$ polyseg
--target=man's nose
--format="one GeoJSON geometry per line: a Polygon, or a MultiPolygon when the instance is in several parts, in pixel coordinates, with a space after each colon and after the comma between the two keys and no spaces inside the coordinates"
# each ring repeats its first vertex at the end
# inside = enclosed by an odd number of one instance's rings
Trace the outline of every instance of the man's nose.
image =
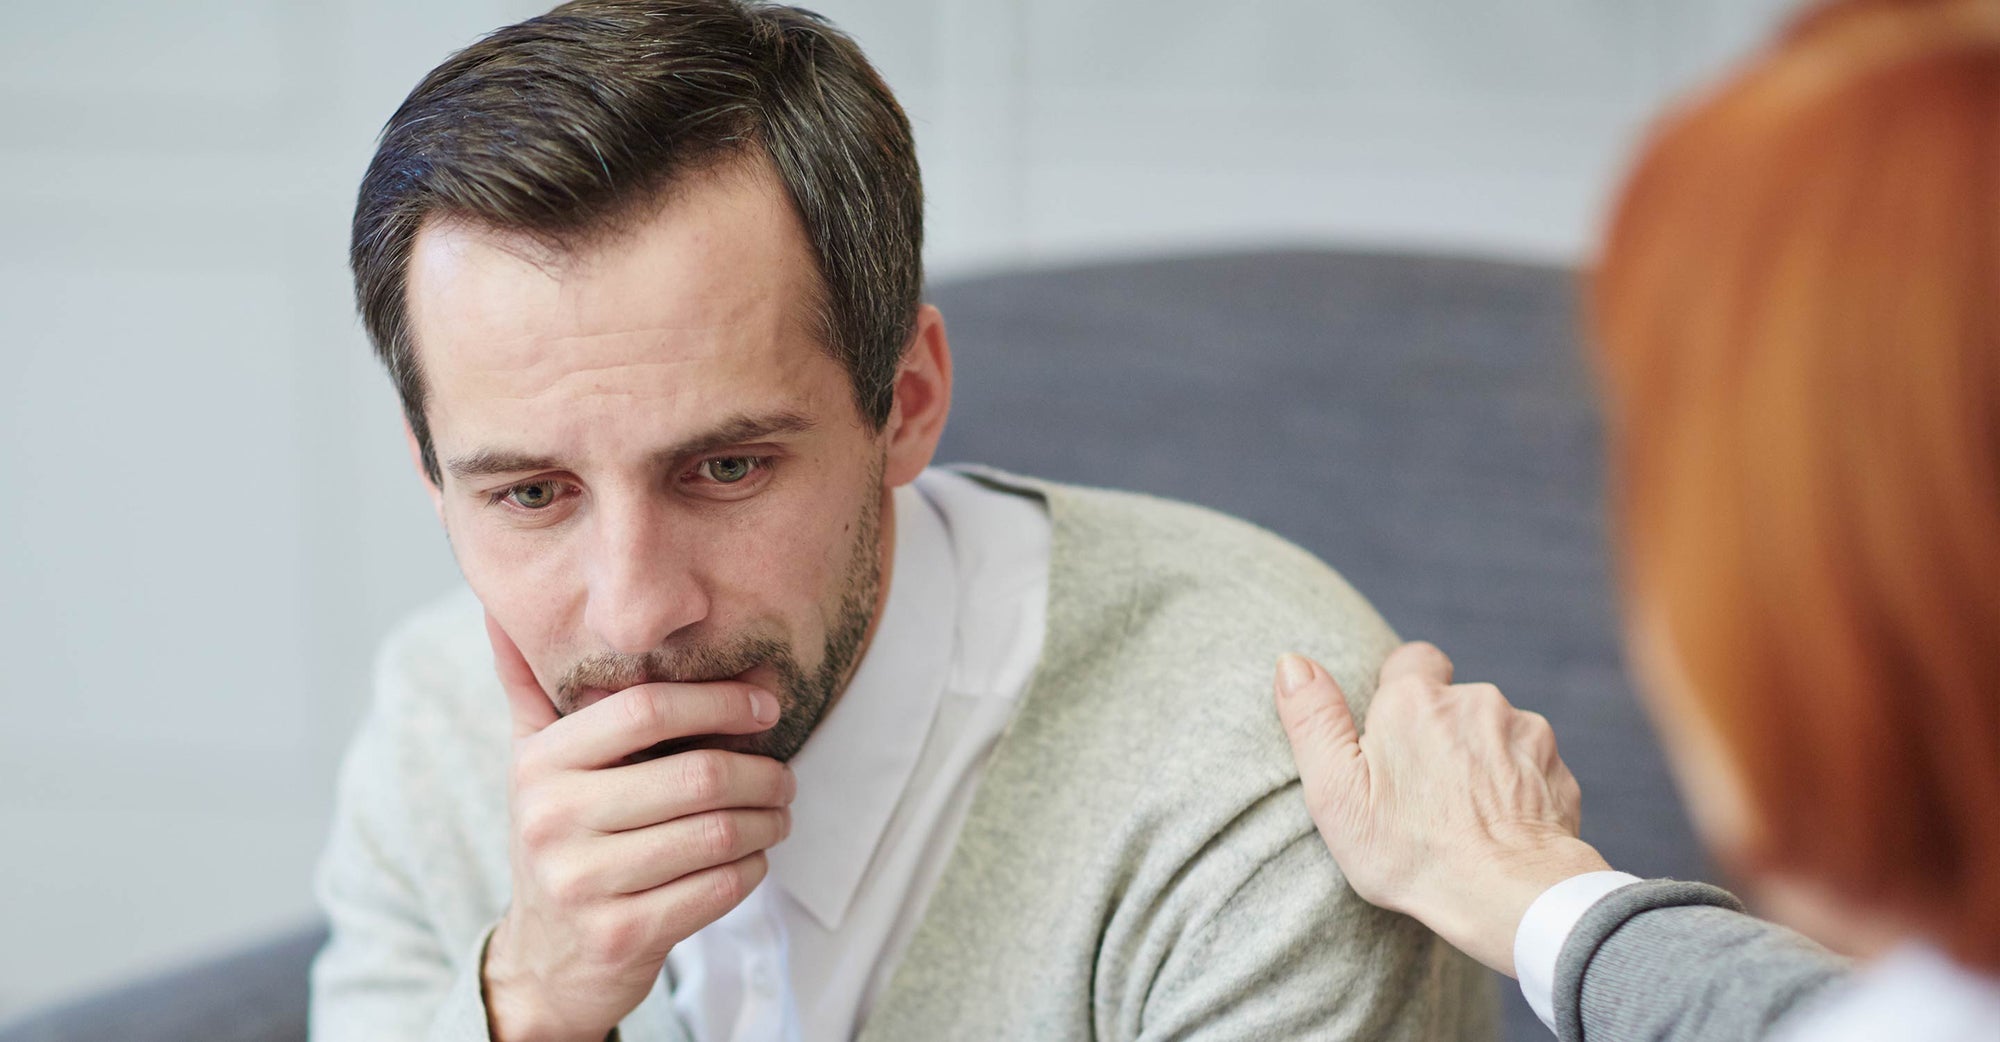
{"type": "Polygon", "coordinates": [[[585,622],[592,632],[617,653],[640,654],[660,647],[674,633],[705,618],[709,610],[708,594],[694,572],[694,555],[685,527],[674,525],[664,512],[651,504],[638,503],[598,511],[585,622]]]}

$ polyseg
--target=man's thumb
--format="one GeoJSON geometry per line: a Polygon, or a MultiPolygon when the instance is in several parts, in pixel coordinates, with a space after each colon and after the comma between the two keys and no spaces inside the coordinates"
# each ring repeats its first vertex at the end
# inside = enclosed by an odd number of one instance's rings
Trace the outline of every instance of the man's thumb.
{"type": "Polygon", "coordinates": [[[493,653],[496,673],[506,693],[516,736],[524,736],[538,732],[559,718],[551,700],[541,687],[528,663],[513,641],[501,628],[489,612],[485,617],[485,623],[493,653]]]}
{"type": "Polygon", "coordinates": [[[1328,795],[1346,790],[1357,781],[1355,771],[1365,772],[1366,762],[1360,746],[1358,728],[1340,686],[1329,673],[1310,658],[1289,653],[1281,658],[1277,666],[1276,700],[1279,716],[1289,739],[1308,795],[1328,795]]]}

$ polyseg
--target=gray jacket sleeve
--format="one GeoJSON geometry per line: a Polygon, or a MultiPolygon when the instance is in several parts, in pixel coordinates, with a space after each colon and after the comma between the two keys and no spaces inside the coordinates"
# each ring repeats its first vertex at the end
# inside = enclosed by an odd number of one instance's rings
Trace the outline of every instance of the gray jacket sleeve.
{"type": "Polygon", "coordinates": [[[1557,961],[1553,999],[1557,1033],[1560,1042],[1748,1042],[1763,1038],[1790,1010],[1846,974],[1847,963],[1796,933],[1747,915],[1735,897],[1722,889],[1698,883],[1653,879],[1614,891],[1589,909],[1566,940],[1557,961]]]}

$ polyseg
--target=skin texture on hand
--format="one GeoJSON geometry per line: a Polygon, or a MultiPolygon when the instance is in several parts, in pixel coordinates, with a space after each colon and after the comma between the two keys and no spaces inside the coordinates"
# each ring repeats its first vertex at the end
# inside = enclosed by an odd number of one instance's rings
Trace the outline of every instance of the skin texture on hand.
{"type": "Polygon", "coordinates": [[[1497,971],[1512,977],[1514,936],[1529,905],[1548,887],[1577,874],[1609,868],[1599,853],[1579,839],[1580,789],[1557,752],[1553,731],[1541,715],[1517,709],[1491,684],[1453,684],[1451,661],[1433,645],[1411,642],[1387,658],[1363,730],[1358,729],[1340,687],[1321,665],[1292,654],[1279,661],[1276,702],[1302,776],[1307,806],[1330,852],[1356,892],[1371,903],[1412,916],[1466,954],[1497,971]]]}
{"type": "Polygon", "coordinates": [[[561,718],[513,642],[489,616],[486,624],[515,725],[510,785],[512,901],[487,946],[481,977],[494,1042],[603,1039],[648,994],[673,946],[736,907],[767,872],[764,851],[789,833],[794,780],[787,766],[766,757],[709,748],[633,762],[633,756],[663,741],[695,736],[759,733],[777,720],[780,706],[772,695],[741,683],[646,684],[624,689],[561,718]]]}

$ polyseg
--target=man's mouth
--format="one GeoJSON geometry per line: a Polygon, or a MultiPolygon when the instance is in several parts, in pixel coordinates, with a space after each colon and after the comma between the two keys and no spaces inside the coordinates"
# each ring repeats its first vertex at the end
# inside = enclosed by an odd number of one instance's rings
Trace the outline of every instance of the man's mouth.
{"type": "Polygon", "coordinates": [[[609,696],[612,692],[604,688],[596,687],[582,688],[573,695],[571,713],[587,707],[609,696]]]}
{"type": "Polygon", "coordinates": [[[690,684],[724,682],[735,682],[758,683],[751,677],[758,673],[762,664],[758,663],[732,676],[692,678],[681,678],[668,681],[650,681],[638,678],[618,688],[588,687],[578,689],[571,701],[569,712],[579,711],[609,696],[617,691],[647,683],[671,683],[690,684]]]}

